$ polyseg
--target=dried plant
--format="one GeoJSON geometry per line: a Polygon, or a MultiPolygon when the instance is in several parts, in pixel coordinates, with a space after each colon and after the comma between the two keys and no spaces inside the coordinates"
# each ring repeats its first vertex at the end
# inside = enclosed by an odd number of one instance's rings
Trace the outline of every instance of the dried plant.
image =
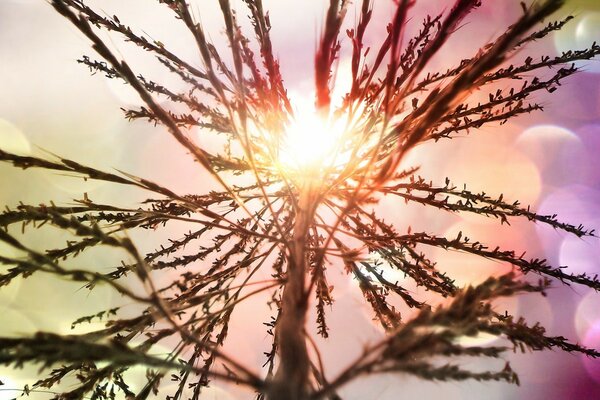
{"type": "Polygon", "coordinates": [[[407,37],[406,28],[414,1],[398,0],[384,40],[368,49],[363,40],[372,20],[372,1],[362,0],[356,5],[359,16],[355,26],[344,32],[349,0],[330,0],[315,56],[315,115],[300,115],[289,100],[270,36],[271,23],[261,0],[243,0],[254,31],[254,40],[243,32],[229,0],[219,0],[229,49],[216,49],[184,0],[159,0],[178,22],[186,26],[197,44],[203,67],[186,62],[162,44],[129,27],[126,22],[89,7],[84,0],[50,0],[51,5],[89,39],[100,60],[85,56],[80,61],[93,72],[126,82],[139,94],[146,106],[124,111],[129,120],[145,119],[164,128],[221,187],[220,191],[182,194],[144,178],[98,170],[72,160],[23,156],[0,151],[0,159],[20,168],[42,168],[137,188],[150,194],[147,201],[129,208],[95,202],[86,197],[75,206],[21,204],[0,214],[0,240],[21,251],[24,257],[1,256],[0,286],[7,286],[16,278],[45,273],[84,284],[89,290],[104,284],[144,307],[138,316],[123,316],[118,308],[75,320],[74,325],[97,320],[106,321],[105,328],[84,334],[64,335],[40,332],[31,337],[0,339],[0,364],[20,367],[29,362],[55,368],[25,389],[29,392],[44,388],[57,391],[56,399],[148,398],[154,394],[170,399],[198,398],[214,378],[252,387],[260,399],[338,399],[337,389],[363,375],[394,372],[414,375],[427,380],[499,380],[518,383],[517,375],[508,364],[500,371],[470,371],[456,363],[457,357],[500,357],[511,348],[526,350],[558,349],[599,357],[599,352],[547,334],[542,326],[494,310],[492,300],[525,292],[544,293],[552,281],[600,289],[598,277],[579,274],[459,235],[450,238],[391,225],[379,216],[377,206],[383,195],[396,198],[399,204],[416,203],[454,213],[471,213],[497,219],[501,225],[519,217],[580,236],[594,236],[594,231],[559,221],[555,215],[540,215],[521,204],[456,187],[449,179],[438,185],[420,176],[417,168],[401,169],[406,153],[421,143],[446,139],[543,108],[532,99],[538,93],[550,93],[578,69],[573,62],[598,56],[600,48],[595,42],[588,49],[515,62],[521,49],[559,29],[571,19],[543,22],[562,6],[561,0],[541,0],[524,7],[520,18],[475,54],[445,71],[430,71],[430,62],[480,2],[476,0],[456,0],[450,9],[424,19],[416,37],[407,37]],[[307,326],[308,307],[316,307],[318,335],[328,337],[327,312],[334,301],[327,270],[340,268],[355,280],[386,334],[385,340],[365,346],[362,355],[336,376],[327,376],[307,326]],[[222,349],[237,305],[253,296],[267,293],[275,312],[271,321],[265,321],[274,343],[265,356],[266,373],[259,373],[222,349]],[[438,268],[427,252],[433,248],[462,252],[514,265],[512,273],[463,288],[438,268]],[[176,92],[135,72],[100,36],[104,30],[144,50],[189,86],[187,91],[176,92]],[[121,265],[104,274],[63,264],[98,245],[122,249],[128,255],[121,265]],[[189,233],[143,255],[125,232],[143,229],[161,229],[174,221],[189,223],[189,233]],[[49,223],[77,237],[64,247],[38,252],[22,242],[16,228],[38,227],[49,223]],[[332,101],[333,77],[341,46],[350,46],[352,86],[339,105],[332,101]],[[295,129],[308,136],[318,125],[333,144],[320,154],[296,154],[292,148],[295,129]],[[402,271],[412,283],[447,299],[435,308],[388,276],[391,270],[402,271]],[[122,375],[135,364],[148,367],[146,387],[134,394],[122,375]],[[222,138],[223,150],[213,155],[190,138],[189,130],[200,126],[204,135],[222,138]],[[485,333],[503,338],[506,345],[466,346],[459,339],[485,333]],[[152,345],[170,340],[176,344],[167,357],[149,354],[152,345]],[[474,103],[470,96],[476,90],[490,93],[488,100],[474,103]],[[60,381],[74,376],[78,383],[73,389],[60,389],[60,381]],[[156,275],[165,269],[177,272],[170,282],[156,275]],[[401,320],[401,310],[416,308],[412,318],[401,320]],[[135,290],[128,277],[139,279],[145,291],[135,290]],[[177,384],[169,394],[161,390],[169,380],[177,384]],[[271,280],[255,278],[266,269],[271,280]]]}

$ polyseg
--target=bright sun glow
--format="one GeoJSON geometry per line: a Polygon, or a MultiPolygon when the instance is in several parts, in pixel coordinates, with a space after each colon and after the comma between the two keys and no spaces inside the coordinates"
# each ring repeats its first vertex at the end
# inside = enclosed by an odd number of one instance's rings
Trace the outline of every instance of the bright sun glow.
{"type": "Polygon", "coordinates": [[[279,161],[285,168],[303,171],[319,168],[339,160],[339,155],[336,155],[343,130],[340,122],[329,123],[321,118],[312,107],[302,107],[297,110],[295,118],[286,129],[280,148],[279,161]]]}

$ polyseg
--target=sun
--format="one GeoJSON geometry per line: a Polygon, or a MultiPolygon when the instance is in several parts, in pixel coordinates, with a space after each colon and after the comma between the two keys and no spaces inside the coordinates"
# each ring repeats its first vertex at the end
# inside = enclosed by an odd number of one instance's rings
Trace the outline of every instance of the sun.
{"type": "Polygon", "coordinates": [[[344,130],[341,121],[331,118],[323,117],[311,106],[302,105],[297,108],[293,117],[284,130],[279,149],[278,162],[283,169],[295,175],[310,174],[317,173],[328,167],[333,166],[341,162],[341,142],[344,130]]]}
{"type": "Polygon", "coordinates": [[[328,124],[321,118],[315,114],[307,113],[296,118],[287,128],[285,132],[280,150],[279,160],[283,165],[297,169],[314,168],[324,163],[327,159],[333,155],[336,146],[337,136],[328,124]]]}

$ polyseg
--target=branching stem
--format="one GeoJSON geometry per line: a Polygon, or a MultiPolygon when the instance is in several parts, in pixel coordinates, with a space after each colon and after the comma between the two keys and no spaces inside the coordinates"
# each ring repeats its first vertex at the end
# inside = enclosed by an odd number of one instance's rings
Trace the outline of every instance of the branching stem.
{"type": "Polygon", "coordinates": [[[306,313],[308,304],[305,292],[305,282],[308,269],[308,250],[307,237],[316,210],[315,201],[317,191],[313,178],[307,178],[300,190],[297,213],[294,224],[292,241],[290,250],[286,282],[283,292],[281,307],[281,315],[276,326],[276,335],[279,351],[280,363],[268,396],[269,400],[302,400],[308,397],[310,364],[305,334],[306,313]]]}

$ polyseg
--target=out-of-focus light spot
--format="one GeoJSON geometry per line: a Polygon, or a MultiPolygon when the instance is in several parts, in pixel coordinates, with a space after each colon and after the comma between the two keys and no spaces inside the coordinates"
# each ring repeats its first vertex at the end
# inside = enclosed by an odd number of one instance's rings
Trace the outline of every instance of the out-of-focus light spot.
{"type": "MultiPolygon", "coordinates": [[[[556,215],[556,220],[577,226],[582,223],[586,228],[599,230],[600,226],[593,224],[600,219],[600,211],[596,205],[600,200],[600,192],[583,185],[570,185],[554,191],[549,194],[534,211],[541,215],[556,215]]],[[[541,223],[536,223],[537,236],[545,253],[545,257],[552,263],[558,263],[559,251],[562,241],[568,234],[541,223]]]]}
{"type": "Polygon", "coordinates": [[[576,185],[570,185],[554,191],[544,198],[540,204],[537,211],[541,214],[557,214],[558,219],[576,225],[580,223],[588,223],[593,220],[600,218],[600,211],[595,206],[600,199],[600,191],[587,186],[575,184],[576,185]]]}
{"type": "Polygon", "coordinates": [[[5,120],[0,118],[0,149],[7,152],[19,155],[29,155],[31,152],[31,147],[29,141],[21,131],[13,124],[5,120]]]}
{"type": "Polygon", "coordinates": [[[466,184],[468,189],[475,192],[483,190],[490,196],[498,196],[502,193],[507,201],[519,200],[522,205],[532,205],[536,203],[541,190],[541,179],[538,169],[534,163],[526,157],[518,152],[510,145],[493,145],[489,143],[477,142],[473,144],[467,143],[455,156],[456,162],[449,165],[445,173],[452,178],[454,183],[459,185],[466,184]]]}
{"type": "Polygon", "coordinates": [[[600,244],[597,238],[579,238],[570,234],[564,238],[560,248],[559,261],[560,265],[569,267],[563,271],[577,275],[585,273],[592,276],[600,272],[600,244]]]}
{"type": "MultiPolygon", "coordinates": [[[[599,75],[579,72],[569,78],[553,95],[547,96],[545,111],[546,116],[551,115],[554,120],[558,120],[569,121],[570,123],[579,125],[584,121],[594,122],[598,114],[598,103],[600,100],[600,86],[596,83],[599,75]]],[[[590,67],[576,62],[575,65],[584,70],[590,67]]],[[[589,63],[599,61],[589,61],[589,63]]]]}
{"type": "Polygon", "coordinates": [[[566,184],[572,184],[577,178],[581,176],[581,171],[584,167],[584,160],[585,148],[578,137],[572,132],[562,127],[551,125],[539,125],[527,129],[520,135],[515,143],[517,149],[519,150],[536,164],[543,176],[543,180],[544,184],[558,186],[566,184]]]}
{"type": "MultiPolygon", "coordinates": [[[[554,32],[554,43],[558,54],[572,50],[582,50],[591,46],[594,41],[598,43],[600,36],[600,12],[596,11],[586,10],[584,12],[578,11],[579,17],[564,26],[561,30],[554,32]]],[[[583,69],[584,71],[596,73],[600,72],[600,65],[598,61],[590,60],[575,61],[576,66],[583,69]]]]}
{"type": "MultiPolygon", "coordinates": [[[[591,123],[578,128],[576,132],[586,150],[580,162],[582,166],[580,174],[584,177],[587,184],[593,187],[600,187],[600,157],[598,157],[598,150],[600,147],[600,123],[591,123]]],[[[598,106],[598,112],[593,115],[600,115],[600,100],[598,106]]]]}
{"type": "MultiPolygon", "coordinates": [[[[583,340],[582,344],[587,347],[596,349],[600,348],[600,321],[596,321],[587,331],[583,340]]],[[[597,359],[592,358],[582,355],[581,358],[586,370],[592,379],[600,383],[600,364],[597,359]]]]}
{"type": "MultiPolygon", "coordinates": [[[[537,125],[527,129],[517,138],[517,145],[527,146],[532,144],[531,142],[539,144],[542,142],[552,144],[575,141],[579,141],[577,135],[565,128],[554,125],[537,125]]],[[[541,156],[539,150],[535,153],[536,159],[541,156]]],[[[542,148],[545,150],[545,146],[538,146],[542,148]]]]}
{"type": "Polygon", "coordinates": [[[575,34],[576,29],[577,25],[577,21],[572,21],[565,25],[561,30],[555,31],[553,35],[554,43],[556,50],[558,54],[569,51],[570,50],[577,49],[577,42],[575,34]]]}
{"type": "Polygon", "coordinates": [[[596,323],[600,321],[600,307],[598,307],[600,298],[598,293],[594,291],[589,291],[580,301],[576,310],[574,323],[577,334],[582,341],[589,329],[596,323]]]}
{"type": "MultiPolygon", "coordinates": [[[[578,49],[589,48],[595,41],[597,45],[600,41],[600,12],[587,12],[578,23],[575,30],[575,41],[578,49]]],[[[583,69],[586,71],[596,73],[600,73],[600,63],[596,60],[590,60],[583,63],[583,69]]]]}

